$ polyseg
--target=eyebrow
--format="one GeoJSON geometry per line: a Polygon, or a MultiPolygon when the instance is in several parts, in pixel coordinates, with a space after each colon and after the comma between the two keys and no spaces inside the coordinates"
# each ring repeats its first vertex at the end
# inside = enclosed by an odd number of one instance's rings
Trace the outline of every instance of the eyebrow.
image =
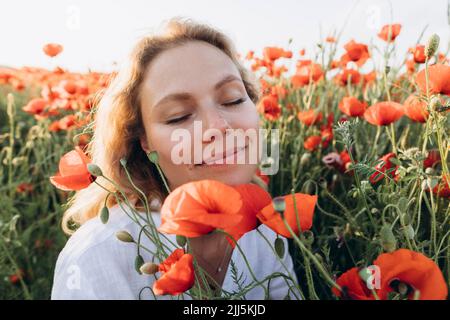
{"type": "MultiPolygon", "coordinates": [[[[175,93],[169,94],[164,97],[157,102],[154,107],[155,108],[161,105],[170,101],[186,101],[191,99],[192,97],[190,93],[186,92],[182,92],[178,93],[175,93]]],[[[214,90],[218,90],[221,87],[227,83],[234,81],[242,81],[242,79],[234,75],[229,74],[231,75],[228,75],[218,82],[216,84],[214,87],[214,90]]]]}

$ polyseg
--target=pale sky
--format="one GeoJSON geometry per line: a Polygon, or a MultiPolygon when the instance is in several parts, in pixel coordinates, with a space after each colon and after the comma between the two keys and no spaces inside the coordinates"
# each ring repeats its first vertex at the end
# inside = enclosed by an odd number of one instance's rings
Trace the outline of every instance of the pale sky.
{"type": "Polygon", "coordinates": [[[234,40],[239,52],[244,55],[251,48],[259,55],[265,46],[281,46],[286,48],[289,38],[294,39],[290,47],[296,57],[299,49],[306,48],[308,57],[321,35],[325,37],[335,29],[344,28],[342,43],[354,39],[360,42],[382,43],[376,36],[381,26],[387,23],[401,23],[404,27],[396,41],[400,52],[404,52],[415,43],[424,27],[428,25],[424,39],[436,32],[441,38],[441,51],[445,51],[449,45],[450,31],[447,4],[449,0],[359,0],[317,0],[309,1],[279,0],[275,1],[241,0],[214,1],[210,0],[162,0],[158,1],[146,0],[28,0],[1,0],[0,5],[0,65],[19,67],[26,65],[52,68],[58,65],[73,71],[85,71],[89,68],[100,71],[114,70],[113,62],[121,63],[137,39],[151,29],[158,26],[164,20],[174,16],[184,16],[208,23],[224,31],[234,40]],[[56,42],[64,45],[64,52],[53,60],[44,55],[41,47],[47,42],[56,42]]]}

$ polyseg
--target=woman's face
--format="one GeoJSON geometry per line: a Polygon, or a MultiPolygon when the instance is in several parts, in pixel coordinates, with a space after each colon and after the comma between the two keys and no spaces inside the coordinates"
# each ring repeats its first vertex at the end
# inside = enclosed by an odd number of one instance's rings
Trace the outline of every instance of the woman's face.
{"type": "Polygon", "coordinates": [[[154,59],[147,69],[141,89],[142,118],[146,134],[141,139],[141,145],[145,151],[157,151],[159,158],[159,163],[172,190],[180,185],[194,180],[213,179],[232,185],[249,183],[257,167],[254,150],[249,139],[234,141],[234,146],[227,137],[233,128],[257,132],[259,125],[259,117],[255,106],[248,95],[238,69],[229,57],[219,49],[207,43],[199,41],[192,41],[165,51],[154,59]],[[245,157],[245,162],[237,161],[238,157],[245,157]],[[210,164],[214,162],[222,162],[223,164],[210,164]],[[176,130],[178,136],[172,137],[176,130]],[[185,160],[180,163],[180,158],[185,160]]]}

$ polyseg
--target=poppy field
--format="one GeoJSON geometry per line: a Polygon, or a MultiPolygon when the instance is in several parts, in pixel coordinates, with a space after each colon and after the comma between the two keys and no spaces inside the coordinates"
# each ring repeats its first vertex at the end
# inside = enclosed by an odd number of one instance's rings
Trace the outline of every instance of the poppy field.
{"type": "MultiPolygon", "coordinates": [[[[450,180],[449,163],[450,71],[448,41],[434,34],[424,39],[421,34],[406,53],[397,49],[396,38],[409,31],[400,24],[389,24],[380,29],[369,46],[367,39],[352,39],[343,43],[337,33],[320,40],[314,52],[269,46],[242,54],[238,58],[257,76],[261,97],[257,105],[262,129],[279,129],[279,172],[272,176],[259,174],[260,186],[229,187],[218,182],[209,182],[208,187],[220,190],[240,205],[232,210],[229,206],[221,212],[230,224],[236,212],[245,216],[238,227],[209,222],[207,217],[192,217],[200,226],[196,229],[176,216],[165,215],[166,221],[175,222],[161,225],[159,232],[177,234],[180,248],[162,258],[159,265],[138,260],[137,268],[140,272],[161,275],[153,287],[154,294],[175,296],[191,289],[195,298],[194,274],[175,283],[177,265],[193,269],[192,257],[182,250],[186,239],[221,228],[237,239],[260,224],[265,224],[280,236],[288,239],[288,249],[275,240],[273,254],[291,253],[302,299],[355,299],[360,300],[447,299],[450,280],[450,180]],[[377,283],[368,287],[368,277],[377,283]],[[170,272],[172,281],[163,278],[170,272]],[[295,64],[294,73],[287,69],[295,64]]],[[[49,299],[55,262],[68,237],[61,229],[62,215],[72,194],[93,184],[102,171],[90,160],[89,143],[94,130],[96,106],[116,74],[99,72],[77,73],[58,66],[51,70],[28,66],[15,68],[0,66],[0,181],[0,299],[49,299]]],[[[187,187],[173,191],[164,202],[163,209],[176,205],[208,210],[199,203],[177,203],[179,193],[190,191],[187,187]]],[[[50,59],[65,53],[62,44],[43,44],[42,52],[50,59]]],[[[120,241],[132,241],[125,232],[117,235],[120,241]]],[[[107,208],[98,213],[107,224],[107,208]]],[[[205,188],[200,181],[191,188],[205,188]]]]}

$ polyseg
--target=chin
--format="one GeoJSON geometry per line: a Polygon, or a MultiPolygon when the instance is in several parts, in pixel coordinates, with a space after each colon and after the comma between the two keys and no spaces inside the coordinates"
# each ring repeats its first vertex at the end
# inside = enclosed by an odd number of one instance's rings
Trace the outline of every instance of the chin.
{"type": "Polygon", "coordinates": [[[197,168],[204,172],[197,172],[199,173],[194,180],[198,180],[209,179],[216,180],[229,185],[236,185],[250,183],[257,169],[257,164],[251,164],[253,165],[246,164],[248,165],[227,165],[215,167],[213,166],[206,168],[197,168]]]}

